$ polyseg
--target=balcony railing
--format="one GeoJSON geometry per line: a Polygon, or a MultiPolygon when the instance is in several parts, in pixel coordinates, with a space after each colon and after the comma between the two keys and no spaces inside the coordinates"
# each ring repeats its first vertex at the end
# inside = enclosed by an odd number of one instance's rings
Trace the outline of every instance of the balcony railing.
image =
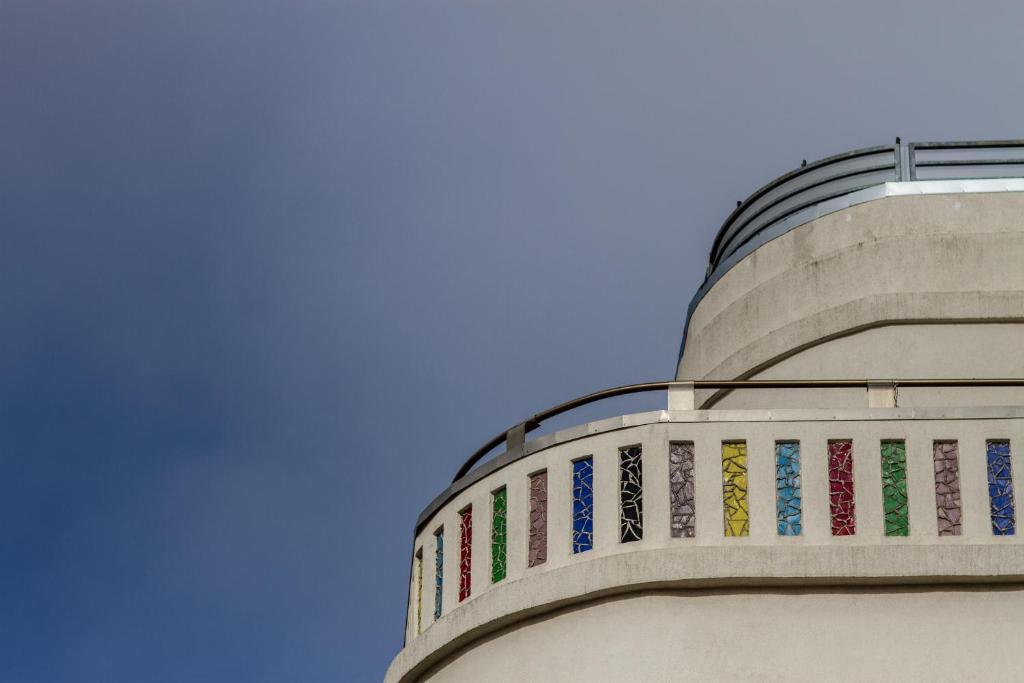
{"type": "Polygon", "coordinates": [[[491,438],[469,457],[456,472],[451,485],[456,486],[492,451],[504,442],[507,454],[523,454],[526,434],[540,427],[544,421],[577,408],[619,396],[658,391],[667,391],[667,410],[672,411],[696,409],[695,392],[702,390],[807,389],[865,389],[867,407],[877,408],[898,407],[898,388],[965,387],[1024,387],[1024,378],[962,378],[958,379],[832,379],[810,380],[710,380],[649,382],[610,388],[573,399],[538,413],[491,438]]]}

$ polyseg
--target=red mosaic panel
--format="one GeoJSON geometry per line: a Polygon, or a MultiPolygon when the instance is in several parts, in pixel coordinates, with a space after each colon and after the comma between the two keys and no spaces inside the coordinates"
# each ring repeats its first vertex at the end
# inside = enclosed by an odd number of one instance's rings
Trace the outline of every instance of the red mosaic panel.
{"type": "Polygon", "coordinates": [[[460,513],[460,567],[459,590],[459,602],[463,601],[470,596],[471,591],[472,517],[472,507],[468,507],[460,513]]]}
{"type": "Polygon", "coordinates": [[[833,536],[847,536],[856,534],[853,468],[853,455],[852,442],[848,440],[830,441],[828,445],[828,468],[830,503],[831,532],[833,536]]]}

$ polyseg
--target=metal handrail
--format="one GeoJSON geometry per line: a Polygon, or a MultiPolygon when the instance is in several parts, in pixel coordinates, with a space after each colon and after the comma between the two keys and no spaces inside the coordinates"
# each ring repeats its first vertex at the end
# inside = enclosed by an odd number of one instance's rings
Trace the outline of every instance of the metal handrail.
{"type": "Polygon", "coordinates": [[[961,379],[834,379],[812,380],[710,380],[649,382],[615,387],[588,394],[560,404],[536,414],[488,440],[463,463],[452,480],[453,484],[468,474],[476,464],[501,443],[506,442],[508,452],[521,451],[525,444],[525,434],[539,427],[543,421],[582,406],[618,396],[664,390],[675,387],[697,390],[828,388],[867,388],[881,386],[890,386],[894,388],[961,387],[1024,387],[1024,378],[965,378],[961,379]]]}
{"type": "Polygon", "coordinates": [[[826,190],[822,197],[811,198],[795,207],[784,208],[776,215],[771,215],[772,211],[797,196],[819,188],[826,189],[831,184],[859,176],[867,176],[891,169],[891,181],[919,181],[918,168],[947,168],[954,173],[942,177],[962,179],[992,177],[991,173],[979,172],[969,167],[1000,166],[1024,166],[1024,156],[1019,156],[1024,140],[965,141],[901,143],[897,137],[896,144],[858,149],[807,163],[772,180],[752,193],[729,214],[716,235],[709,256],[708,276],[751,237],[806,206],[837,196],[851,193],[870,185],[855,185],[830,194],[826,190]],[[867,157],[879,157],[878,163],[865,166],[858,165],[857,161],[867,157]],[[988,156],[960,157],[956,155],[981,150],[991,152],[988,156]],[[810,179],[822,169],[832,169],[835,173],[810,179]],[[937,158],[917,159],[917,151],[926,152],[937,158]],[[780,195],[766,202],[761,201],[774,191],[780,195]],[[736,238],[746,230],[752,231],[736,244],[736,238]]]}

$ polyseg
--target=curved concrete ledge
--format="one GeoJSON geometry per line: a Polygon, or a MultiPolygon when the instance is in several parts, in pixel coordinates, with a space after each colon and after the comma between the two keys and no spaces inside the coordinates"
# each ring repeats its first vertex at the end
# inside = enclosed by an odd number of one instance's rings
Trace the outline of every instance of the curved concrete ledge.
{"type": "MultiPolygon", "coordinates": [[[[1024,192],[996,194],[936,195],[890,197],[844,209],[803,225],[768,242],[735,264],[703,297],[689,320],[687,342],[676,376],[681,379],[730,379],[744,377],[780,358],[793,355],[801,349],[866,327],[904,322],[1024,321],[1024,272],[1019,267],[1024,254],[1024,192]]],[[[837,367],[832,375],[855,376],[837,367]]]]}
{"type": "Polygon", "coordinates": [[[811,586],[856,586],[1018,583],[1024,581],[1024,546],[1017,544],[937,545],[820,546],[777,546],[679,547],[584,559],[565,567],[527,576],[481,595],[435,622],[420,636],[410,641],[388,668],[386,682],[411,681],[483,636],[530,618],[569,606],[609,596],[664,589],[697,589],[722,587],[811,586]]]}

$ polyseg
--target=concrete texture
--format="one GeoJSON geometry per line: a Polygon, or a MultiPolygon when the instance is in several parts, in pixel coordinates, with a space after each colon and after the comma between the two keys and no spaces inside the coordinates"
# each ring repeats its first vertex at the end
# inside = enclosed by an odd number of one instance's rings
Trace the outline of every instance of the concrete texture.
{"type": "MultiPolygon", "coordinates": [[[[702,299],[690,320],[686,347],[677,372],[678,379],[728,379],[756,376],[787,359],[787,377],[872,377],[911,376],[895,360],[888,362],[889,351],[903,352],[902,362],[917,349],[935,345],[930,361],[914,362],[914,371],[934,377],[969,377],[984,370],[1004,376],[1020,376],[1024,361],[998,353],[1007,328],[959,327],[966,322],[1024,323],[1024,220],[1024,192],[888,197],[838,211],[808,223],[768,242],[733,266],[702,299]],[[861,354],[822,353],[805,357],[807,350],[871,328],[896,324],[884,347],[873,344],[881,339],[851,339],[845,346],[860,348],[861,354]],[[937,362],[938,349],[971,349],[971,353],[944,354],[937,362]],[[978,367],[978,357],[996,358],[997,367],[978,367]],[[928,330],[917,329],[910,323],[931,323],[928,330]],[[821,368],[826,355],[830,364],[821,368]]],[[[711,393],[698,394],[698,405],[704,405],[711,393]]],[[[756,399],[763,405],[769,394],[761,392],[756,399]]]]}

